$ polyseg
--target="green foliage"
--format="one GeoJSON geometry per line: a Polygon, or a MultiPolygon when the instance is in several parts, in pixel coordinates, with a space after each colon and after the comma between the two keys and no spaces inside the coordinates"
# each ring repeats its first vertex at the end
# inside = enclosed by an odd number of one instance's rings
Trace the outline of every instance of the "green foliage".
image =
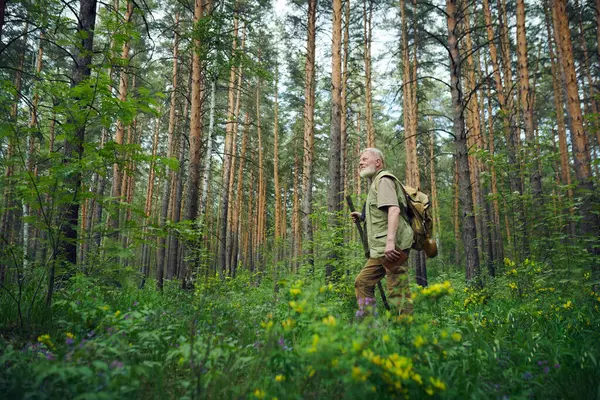
{"type": "Polygon", "coordinates": [[[72,277],[52,307],[55,324],[26,337],[3,336],[0,340],[0,388],[11,397],[55,398],[59,396],[78,398],[112,398],[126,396],[160,398],[240,398],[382,398],[413,397],[465,398],[594,397],[598,389],[597,363],[600,296],[587,270],[574,275],[530,259],[519,265],[506,259],[506,273],[481,289],[466,287],[460,274],[445,275],[427,288],[412,287],[415,314],[398,316],[379,307],[356,312],[352,275],[342,274],[337,282],[323,285],[323,275],[306,271],[284,277],[277,282],[243,273],[234,279],[216,277],[199,282],[192,292],[180,292],[177,282],[167,282],[162,293],[155,291],[152,281],[142,290],[130,285],[116,287],[79,275],[72,277]]]}

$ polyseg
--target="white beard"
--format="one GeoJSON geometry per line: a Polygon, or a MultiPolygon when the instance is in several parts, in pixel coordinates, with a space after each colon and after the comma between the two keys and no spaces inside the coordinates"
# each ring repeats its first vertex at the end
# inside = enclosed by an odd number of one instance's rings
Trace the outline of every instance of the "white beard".
{"type": "Polygon", "coordinates": [[[359,172],[360,177],[365,178],[372,178],[375,174],[377,172],[376,168],[372,166],[373,167],[367,167],[359,172]]]}

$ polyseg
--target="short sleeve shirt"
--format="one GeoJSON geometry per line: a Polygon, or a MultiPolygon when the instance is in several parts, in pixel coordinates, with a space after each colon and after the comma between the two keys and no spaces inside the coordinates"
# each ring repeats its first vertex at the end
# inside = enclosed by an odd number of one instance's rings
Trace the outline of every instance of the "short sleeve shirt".
{"type": "Polygon", "coordinates": [[[385,207],[395,206],[399,207],[398,198],[394,181],[389,178],[385,177],[380,180],[377,195],[377,207],[381,209],[385,207]]]}

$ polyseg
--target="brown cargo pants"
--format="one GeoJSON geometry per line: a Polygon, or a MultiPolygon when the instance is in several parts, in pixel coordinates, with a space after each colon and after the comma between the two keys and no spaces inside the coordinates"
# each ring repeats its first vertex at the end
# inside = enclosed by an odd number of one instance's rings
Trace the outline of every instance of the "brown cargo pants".
{"type": "Polygon", "coordinates": [[[401,314],[412,314],[413,308],[409,285],[408,266],[408,260],[401,264],[389,264],[383,256],[379,258],[369,258],[355,280],[355,293],[360,309],[366,304],[374,304],[375,298],[375,286],[385,275],[387,284],[387,297],[389,304],[401,314]]]}

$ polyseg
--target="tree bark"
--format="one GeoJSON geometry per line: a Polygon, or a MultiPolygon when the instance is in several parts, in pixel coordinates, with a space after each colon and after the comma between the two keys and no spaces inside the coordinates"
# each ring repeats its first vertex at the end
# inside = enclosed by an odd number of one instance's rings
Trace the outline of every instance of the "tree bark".
{"type": "Polygon", "coordinates": [[[525,7],[524,0],[516,0],[517,30],[517,55],[519,74],[519,91],[524,121],[527,144],[526,148],[527,158],[530,163],[530,183],[533,191],[534,201],[541,206],[542,185],[538,165],[538,160],[535,152],[536,146],[536,141],[534,133],[533,108],[533,99],[529,81],[528,54],[525,25],[525,7]]]}
{"type": "Polygon", "coordinates": [[[302,185],[302,227],[304,239],[303,242],[304,252],[310,265],[314,265],[313,244],[313,234],[311,218],[312,210],[313,153],[314,151],[314,112],[315,90],[315,48],[316,18],[317,0],[308,0],[308,21],[307,52],[305,70],[305,93],[304,116],[304,151],[302,185]]]}
{"type": "Polygon", "coordinates": [[[372,148],[376,147],[375,131],[374,127],[373,118],[372,91],[371,54],[372,30],[372,4],[371,0],[363,0],[363,4],[364,44],[365,85],[365,104],[366,106],[365,113],[367,132],[367,147],[372,148]]]}
{"type": "MultiPolygon", "coordinates": [[[[178,31],[180,14],[177,13],[175,19],[173,46],[172,88],[170,96],[169,123],[168,127],[167,148],[167,157],[172,158],[174,154],[175,141],[174,138],[177,119],[176,118],[176,109],[178,82],[177,79],[178,75],[179,47],[179,35],[178,31]]],[[[161,209],[159,221],[159,229],[164,229],[168,217],[171,195],[172,178],[171,169],[167,166],[165,172],[165,178],[163,182],[161,205],[161,209]]],[[[166,253],[166,236],[161,236],[159,240],[156,259],[157,277],[157,286],[162,289],[164,276],[167,275],[167,279],[172,279],[173,275],[169,276],[166,273],[165,257],[166,253]]]]}
{"type": "MultiPolygon", "coordinates": [[[[230,69],[228,92],[228,107],[226,125],[226,131],[224,149],[221,196],[221,222],[219,240],[220,244],[219,261],[221,276],[224,276],[229,270],[227,248],[227,236],[232,230],[228,223],[229,202],[232,159],[233,156],[232,151],[234,139],[233,135],[235,120],[237,117],[235,114],[235,95],[236,69],[233,64],[230,69]]],[[[232,55],[236,52],[237,42],[238,21],[236,17],[234,21],[233,33],[234,37],[232,47],[232,55]]]]}
{"type": "MultiPolygon", "coordinates": [[[[333,238],[334,244],[339,245],[341,239],[337,229],[339,225],[339,217],[338,213],[342,210],[343,203],[341,197],[342,192],[341,181],[340,156],[341,152],[341,108],[342,104],[341,91],[342,82],[341,65],[342,61],[341,52],[342,20],[342,0],[333,0],[332,27],[332,75],[331,79],[332,93],[329,159],[329,182],[327,202],[329,217],[329,225],[336,233],[336,237],[333,238]]],[[[326,265],[326,280],[332,279],[334,272],[334,267],[332,261],[338,258],[339,254],[335,249],[328,256],[329,259],[326,265]]]]}
{"type": "Polygon", "coordinates": [[[465,109],[462,86],[460,81],[461,75],[460,67],[462,63],[460,56],[458,38],[462,35],[457,30],[457,20],[463,17],[462,12],[457,11],[457,0],[446,0],[448,35],[448,47],[450,58],[451,94],[452,98],[454,139],[456,147],[456,156],[458,167],[458,181],[460,189],[461,213],[463,224],[462,238],[465,247],[466,265],[466,277],[467,281],[480,279],[479,255],[477,245],[477,235],[475,221],[473,214],[473,205],[470,184],[470,175],[468,159],[467,138],[464,123],[464,115],[465,109]]]}
{"type": "MultiPolygon", "coordinates": [[[[588,138],[583,128],[583,119],[573,56],[573,52],[566,8],[566,0],[554,0],[552,6],[553,16],[557,37],[557,43],[560,47],[559,60],[563,67],[567,97],[567,107],[571,128],[571,137],[574,160],[574,168],[578,186],[579,195],[587,198],[593,194],[594,189],[590,165],[590,156],[588,138]]],[[[591,211],[591,201],[583,201],[580,210],[582,218],[581,229],[582,233],[597,235],[596,217],[591,211]]]]}
{"type": "MultiPolygon", "coordinates": [[[[81,0],[78,21],[78,35],[81,39],[74,60],[72,73],[71,88],[76,87],[90,76],[96,13],[96,0],[81,0]]],[[[65,208],[63,215],[63,222],[61,226],[61,236],[59,250],[67,263],[76,264],[77,258],[77,230],[80,204],[79,193],[81,186],[82,176],[80,168],[75,168],[65,179],[66,187],[70,188],[73,194],[72,200],[65,208]]],[[[77,164],[83,156],[83,145],[85,141],[85,124],[75,122],[75,131],[73,135],[68,135],[64,145],[64,155],[63,164],[67,165],[73,163],[77,164]]],[[[53,262],[49,276],[49,281],[46,299],[46,305],[51,306],[54,284],[55,266],[53,262]]],[[[88,106],[82,112],[89,112],[88,106]]]]}
{"type": "MultiPolygon", "coordinates": [[[[203,89],[200,54],[201,40],[195,37],[193,41],[192,66],[191,76],[192,74],[191,113],[190,118],[188,179],[184,219],[191,222],[195,226],[198,215],[199,192],[201,171],[202,131],[203,89]]],[[[194,11],[194,24],[199,24],[204,15],[203,0],[195,0],[194,11]]],[[[187,277],[190,272],[193,261],[187,261],[182,264],[182,270],[180,276],[182,280],[182,286],[185,287],[187,277]]],[[[186,250],[191,253],[194,251],[191,246],[195,245],[191,243],[186,250]]],[[[191,254],[188,254],[192,259],[196,259],[191,254]]]]}

